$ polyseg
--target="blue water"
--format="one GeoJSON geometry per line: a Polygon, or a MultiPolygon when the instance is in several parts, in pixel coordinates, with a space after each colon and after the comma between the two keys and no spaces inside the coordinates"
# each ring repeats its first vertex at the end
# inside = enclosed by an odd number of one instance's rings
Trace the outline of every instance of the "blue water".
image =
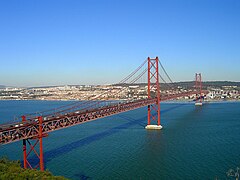
{"type": "MultiPolygon", "coordinates": [[[[101,119],[80,125],[50,133],[48,137],[44,139],[44,152],[45,166],[55,175],[61,175],[71,179],[217,179],[227,179],[226,173],[230,168],[235,169],[240,166],[240,103],[234,102],[228,103],[210,103],[206,104],[202,107],[196,107],[191,103],[163,103],[161,106],[161,123],[164,128],[160,131],[148,131],[144,129],[147,121],[147,113],[146,108],[143,108],[101,119]]],[[[14,115],[18,116],[30,112],[34,112],[60,106],[72,102],[54,101],[0,101],[0,122],[3,123],[13,119],[14,115]]],[[[11,144],[0,146],[0,156],[7,156],[11,159],[22,159],[22,142],[17,142],[11,144]]]]}

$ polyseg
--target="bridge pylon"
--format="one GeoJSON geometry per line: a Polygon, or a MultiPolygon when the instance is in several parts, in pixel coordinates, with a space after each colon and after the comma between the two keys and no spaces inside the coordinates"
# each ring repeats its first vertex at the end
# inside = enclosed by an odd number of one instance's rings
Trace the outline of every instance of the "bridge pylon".
{"type": "Polygon", "coordinates": [[[201,73],[196,73],[195,76],[195,84],[196,92],[197,90],[198,94],[196,94],[196,98],[195,105],[198,106],[202,106],[202,78],[201,73]]]}
{"type": "MultiPolygon", "coordinates": [[[[38,130],[38,136],[35,137],[30,139],[23,139],[23,166],[26,170],[27,168],[31,169],[38,169],[38,168],[42,171],[44,171],[43,151],[43,146],[42,141],[43,137],[45,137],[42,132],[42,124],[43,120],[41,115],[38,119],[37,118],[38,124],[36,121],[36,127],[38,130]],[[37,159],[38,163],[34,162],[36,160],[27,158],[33,153],[35,154],[37,159]],[[37,147],[39,147],[39,152],[37,151],[37,147]],[[28,146],[29,148],[29,149],[27,148],[28,146]]],[[[23,123],[26,122],[26,116],[22,116],[22,121],[23,123]]]]}
{"type": "Polygon", "coordinates": [[[146,127],[144,128],[149,129],[162,129],[162,127],[160,123],[160,92],[159,73],[159,61],[158,57],[151,59],[149,56],[148,59],[148,97],[149,99],[154,98],[156,98],[156,103],[151,105],[148,105],[148,123],[146,127]],[[152,124],[150,123],[154,121],[157,121],[157,126],[155,122],[155,124],[152,124]]]}

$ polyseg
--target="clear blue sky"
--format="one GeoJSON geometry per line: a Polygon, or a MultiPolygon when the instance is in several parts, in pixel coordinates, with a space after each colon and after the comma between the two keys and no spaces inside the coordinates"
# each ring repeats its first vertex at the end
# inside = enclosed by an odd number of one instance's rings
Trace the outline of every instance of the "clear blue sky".
{"type": "Polygon", "coordinates": [[[159,56],[166,69],[174,81],[193,80],[195,72],[202,72],[204,80],[225,80],[240,81],[240,0],[126,0],[0,0],[0,84],[18,86],[30,86],[72,84],[91,84],[114,83],[119,81],[145,60],[148,56],[152,57],[159,56]]]}

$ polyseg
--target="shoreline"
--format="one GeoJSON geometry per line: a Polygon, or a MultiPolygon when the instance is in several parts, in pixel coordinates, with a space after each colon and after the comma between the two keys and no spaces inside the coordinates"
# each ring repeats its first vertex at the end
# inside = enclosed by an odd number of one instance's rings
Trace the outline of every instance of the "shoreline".
{"type": "MultiPolygon", "coordinates": [[[[77,100],[71,99],[73,100],[61,99],[0,99],[0,103],[2,101],[89,101],[87,100],[77,100]]],[[[210,100],[202,101],[205,103],[224,102],[240,102],[240,99],[230,99],[228,100],[210,100]]],[[[167,101],[163,101],[163,103],[193,103],[196,101],[192,100],[171,100],[167,101]]],[[[116,101],[122,101],[122,99],[113,99],[116,101]]],[[[111,100],[105,100],[108,101],[113,101],[111,100]]]]}

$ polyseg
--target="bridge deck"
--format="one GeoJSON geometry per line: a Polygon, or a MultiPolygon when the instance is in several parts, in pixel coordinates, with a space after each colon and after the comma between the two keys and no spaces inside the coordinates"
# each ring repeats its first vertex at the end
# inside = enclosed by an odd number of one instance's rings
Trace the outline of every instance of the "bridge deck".
{"type": "MultiPolygon", "coordinates": [[[[43,118],[42,129],[42,133],[46,135],[50,132],[61,129],[84,123],[90,121],[120,113],[132,110],[153,104],[156,104],[156,100],[155,98],[149,99],[137,100],[132,102],[120,103],[93,109],[83,111],[85,112],[77,111],[58,116],[48,116],[43,118]]],[[[34,138],[38,137],[39,131],[39,122],[37,117],[29,121],[23,122],[19,122],[12,124],[6,124],[0,126],[0,144],[6,144],[14,142],[25,139],[34,138]]],[[[194,91],[185,92],[178,94],[173,95],[164,97],[161,98],[161,101],[171,100],[180,97],[187,96],[198,93],[194,91]]]]}

